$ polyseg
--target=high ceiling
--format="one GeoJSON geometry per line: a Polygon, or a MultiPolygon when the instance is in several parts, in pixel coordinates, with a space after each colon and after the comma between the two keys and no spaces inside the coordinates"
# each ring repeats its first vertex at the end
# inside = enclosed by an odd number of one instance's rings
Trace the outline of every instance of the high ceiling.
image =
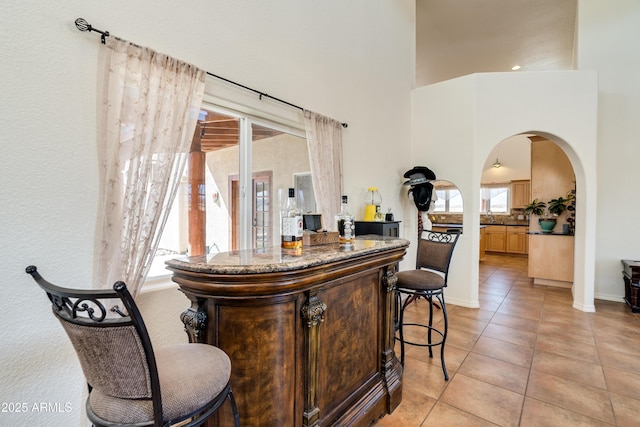
{"type": "MultiPolygon", "coordinates": [[[[470,74],[482,72],[509,72],[514,65],[520,65],[522,71],[563,70],[573,69],[577,0],[416,0],[416,86],[422,86],[470,74]]],[[[238,144],[238,119],[211,112],[200,123],[195,135],[201,137],[202,150],[206,152],[221,149],[238,144]]],[[[253,140],[271,137],[281,133],[271,129],[253,125],[253,140]]]]}
{"type": "Polygon", "coordinates": [[[513,66],[520,65],[522,71],[569,70],[574,68],[574,42],[577,6],[577,0],[416,0],[416,86],[422,86],[465,75],[482,72],[510,72],[513,66]]]}

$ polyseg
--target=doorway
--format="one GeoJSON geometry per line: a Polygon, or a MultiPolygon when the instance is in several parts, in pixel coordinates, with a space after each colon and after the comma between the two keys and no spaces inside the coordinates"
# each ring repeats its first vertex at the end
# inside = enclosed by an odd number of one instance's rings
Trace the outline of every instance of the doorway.
{"type": "Polygon", "coordinates": [[[513,255],[514,249],[518,253],[523,253],[528,262],[528,276],[534,279],[534,284],[562,287],[572,287],[574,280],[574,235],[576,179],[572,163],[561,147],[549,138],[535,134],[521,134],[505,139],[494,148],[486,160],[481,182],[483,188],[488,185],[502,185],[509,189],[509,210],[505,214],[497,215],[493,212],[481,212],[481,240],[491,243],[486,245],[488,253],[513,255]],[[557,224],[550,233],[542,232],[537,217],[526,210],[526,206],[535,200],[541,202],[545,205],[544,217],[553,217],[557,224]],[[547,209],[549,202],[560,198],[573,200],[564,204],[569,208],[557,216],[553,216],[547,209]],[[527,249],[522,252],[523,244],[527,249]]]}
{"type": "MultiPolygon", "coordinates": [[[[278,231],[274,230],[272,218],[274,217],[273,207],[272,178],[272,173],[268,171],[253,173],[252,186],[252,227],[253,231],[252,233],[253,249],[259,249],[272,246],[274,235],[278,231]]],[[[240,207],[240,183],[238,175],[230,177],[231,207],[230,221],[231,225],[230,230],[231,250],[235,251],[240,249],[239,239],[240,207]]]]}

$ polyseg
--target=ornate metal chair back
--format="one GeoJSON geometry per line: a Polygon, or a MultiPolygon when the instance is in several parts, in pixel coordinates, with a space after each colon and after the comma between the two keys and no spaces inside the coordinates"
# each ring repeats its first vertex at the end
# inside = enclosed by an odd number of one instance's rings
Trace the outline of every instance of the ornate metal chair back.
{"type": "Polygon", "coordinates": [[[112,290],[79,290],[60,287],[45,280],[38,272],[36,266],[29,266],[26,270],[46,293],[52,304],[53,315],[59,320],[73,345],[78,357],[90,390],[96,389],[107,395],[123,399],[146,399],[152,401],[155,420],[162,420],[162,407],[159,382],[155,357],[149,336],[139,311],[124,282],[115,283],[112,290]]]}
{"type": "Polygon", "coordinates": [[[460,231],[455,231],[447,232],[423,231],[422,235],[418,241],[417,259],[416,264],[416,269],[420,269],[424,268],[445,274],[445,286],[451,259],[456,244],[459,239],[460,231]]]}

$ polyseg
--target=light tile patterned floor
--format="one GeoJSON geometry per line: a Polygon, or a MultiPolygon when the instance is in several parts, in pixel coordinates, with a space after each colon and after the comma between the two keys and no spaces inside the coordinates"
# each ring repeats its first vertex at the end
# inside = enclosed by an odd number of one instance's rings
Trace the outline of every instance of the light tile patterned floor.
{"type": "MultiPolygon", "coordinates": [[[[449,335],[444,356],[451,380],[445,382],[437,353],[431,360],[425,348],[407,346],[403,385],[403,401],[395,411],[377,422],[376,427],[484,426],[640,426],[640,315],[632,313],[626,304],[596,300],[596,313],[586,313],[573,309],[570,290],[534,285],[527,275],[527,259],[522,257],[489,255],[480,265],[480,309],[470,309],[449,304],[449,335]]],[[[420,318],[427,313],[427,302],[420,300],[407,310],[407,318],[420,318]]]]}

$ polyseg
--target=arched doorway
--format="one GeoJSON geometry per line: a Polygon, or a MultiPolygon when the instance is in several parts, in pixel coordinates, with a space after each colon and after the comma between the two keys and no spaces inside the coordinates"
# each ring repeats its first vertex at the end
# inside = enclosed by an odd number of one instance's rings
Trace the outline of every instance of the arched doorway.
{"type": "MultiPolygon", "coordinates": [[[[512,255],[513,251],[508,248],[508,243],[526,241],[526,256],[528,260],[528,276],[538,285],[573,288],[576,278],[575,271],[582,258],[576,255],[576,240],[585,239],[580,227],[575,229],[576,175],[571,157],[574,153],[568,144],[555,136],[543,133],[534,132],[514,135],[498,143],[486,158],[481,179],[481,224],[485,224],[487,235],[484,240],[489,243],[488,253],[498,254],[502,253],[512,255]],[[483,211],[486,189],[492,187],[507,188],[509,209],[500,213],[483,211]],[[572,200],[564,204],[569,208],[555,216],[548,209],[551,201],[572,200]],[[538,219],[553,217],[557,224],[550,233],[541,229],[538,219]],[[535,200],[545,205],[544,213],[539,217],[525,208],[535,200]],[[526,237],[508,232],[526,225],[526,237]],[[504,244],[500,246],[500,236],[496,230],[493,234],[488,234],[493,228],[502,230],[504,244]],[[503,227],[490,225],[498,221],[503,227]]],[[[582,285],[575,288],[584,291],[582,285]]]]}
{"type": "Polygon", "coordinates": [[[439,179],[432,182],[434,187],[432,201],[432,205],[428,213],[429,218],[422,221],[429,222],[433,230],[437,231],[446,232],[450,230],[459,230],[463,231],[463,225],[464,202],[461,191],[453,182],[447,180],[439,179]]]}

